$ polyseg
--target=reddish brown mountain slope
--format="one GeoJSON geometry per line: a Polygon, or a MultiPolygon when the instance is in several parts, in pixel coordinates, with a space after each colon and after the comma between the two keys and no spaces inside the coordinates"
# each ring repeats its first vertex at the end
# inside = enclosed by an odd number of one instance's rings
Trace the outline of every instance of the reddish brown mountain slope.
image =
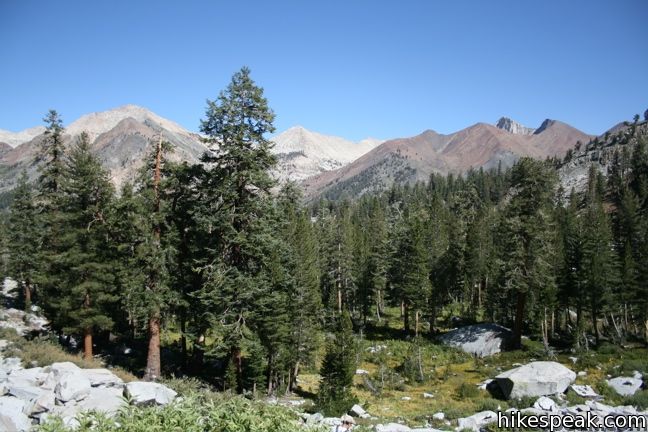
{"type": "Polygon", "coordinates": [[[387,141],[350,164],[339,169],[308,179],[303,183],[307,197],[313,198],[323,194],[332,198],[347,194],[351,196],[360,195],[368,191],[383,189],[395,182],[409,182],[427,179],[431,173],[462,173],[471,168],[495,168],[501,162],[504,167],[510,166],[519,158],[525,156],[540,158],[557,155],[561,156],[570,148],[574,147],[578,141],[589,142],[590,136],[564,123],[553,120],[546,120],[532,135],[512,133],[489,124],[479,123],[449,135],[442,135],[430,130],[414,137],[396,139],[387,141]]]}

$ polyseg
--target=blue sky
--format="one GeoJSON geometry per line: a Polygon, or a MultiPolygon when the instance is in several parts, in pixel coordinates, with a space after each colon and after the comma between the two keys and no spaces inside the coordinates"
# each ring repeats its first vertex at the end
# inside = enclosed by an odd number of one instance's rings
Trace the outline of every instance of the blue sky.
{"type": "Polygon", "coordinates": [[[536,128],[547,117],[565,121],[589,133],[600,133],[612,125],[648,108],[648,0],[496,1],[380,1],[376,0],[278,1],[73,1],[0,0],[0,128],[14,131],[40,124],[48,108],[57,108],[67,123],[88,112],[105,110],[128,103],[141,105],[196,131],[208,98],[213,99],[242,65],[250,66],[253,78],[262,86],[277,116],[275,124],[279,131],[298,124],[319,132],[357,139],[369,136],[384,138],[414,135],[428,128],[446,134],[480,121],[494,122],[503,114],[536,128]]]}

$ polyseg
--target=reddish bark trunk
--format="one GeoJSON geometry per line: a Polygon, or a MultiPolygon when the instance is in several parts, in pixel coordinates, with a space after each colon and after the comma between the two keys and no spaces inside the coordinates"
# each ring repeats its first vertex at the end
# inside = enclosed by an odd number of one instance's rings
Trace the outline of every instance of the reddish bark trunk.
{"type": "Polygon", "coordinates": [[[149,320],[149,340],[146,371],[144,379],[148,381],[153,381],[157,379],[161,376],[160,342],[160,320],[159,311],[152,314],[149,320]]]}
{"type": "Polygon", "coordinates": [[[85,328],[84,331],[84,359],[87,360],[92,360],[93,356],[93,341],[92,328],[85,328]]]}
{"type": "Polygon", "coordinates": [[[521,340],[524,312],[526,297],[526,292],[518,292],[517,298],[516,313],[514,327],[513,338],[512,343],[514,348],[521,348],[521,340]]]}

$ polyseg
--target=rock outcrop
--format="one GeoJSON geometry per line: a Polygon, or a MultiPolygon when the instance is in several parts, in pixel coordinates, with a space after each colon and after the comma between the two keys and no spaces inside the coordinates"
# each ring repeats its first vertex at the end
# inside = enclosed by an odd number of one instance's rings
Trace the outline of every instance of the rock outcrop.
{"type": "Polygon", "coordinates": [[[618,394],[624,396],[632,396],[641,388],[643,384],[643,380],[633,377],[618,377],[607,380],[607,384],[618,394]]]}
{"type": "Polygon", "coordinates": [[[489,356],[500,352],[508,347],[512,336],[511,330],[496,324],[478,324],[455,329],[443,335],[439,338],[442,343],[459,348],[465,352],[482,357],[489,356]]]}
{"type": "Polygon", "coordinates": [[[66,426],[77,426],[76,416],[80,413],[92,410],[113,416],[129,399],[133,404],[144,405],[166,405],[174,400],[177,393],[162,384],[145,382],[133,382],[126,384],[108,369],[83,369],[70,362],[55,363],[46,367],[23,368],[18,358],[3,358],[0,354],[0,431],[14,431],[18,432],[29,431],[33,424],[45,422],[50,416],[60,416],[66,426]]]}
{"type": "Polygon", "coordinates": [[[557,362],[545,361],[539,361],[530,363],[502,373],[494,378],[507,399],[516,399],[524,397],[545,396],[564,392],[576,379],[576,373],[557,362]]]}

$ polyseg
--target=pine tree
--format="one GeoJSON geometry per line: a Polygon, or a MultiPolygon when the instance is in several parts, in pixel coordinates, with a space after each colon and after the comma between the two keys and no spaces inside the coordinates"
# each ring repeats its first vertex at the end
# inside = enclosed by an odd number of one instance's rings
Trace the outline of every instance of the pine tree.
{"type": "Polygon", "coordinates": [[[37,224],[40,234],[38,253],[38,267],[35,277],[35,284],[39,287],[44,311],[54,330],[61,331],[65,320],[64,311],[55,305],[64,296],[62,290],[66,282],[65,277],[67,270],[57,257],[66,250],[61,241],[67,227],[62,209],[64,197],[62,186],[67,176],[66,156],[63,140],[64,131],[61,118],[55,110],[50,110],[48,114],[44,119],[46,126],[45,136],[41,145],[41,152],[38,157],[40,175],[37,182],[36,197],[37,224]]]}
{"type": "Polygon", "coordinates": [[[512,177],[515,194],[507,206],[502,223],[501,239],[502,243],[502,287],[514,293],[516,302],[513,341],[514,346],[520,347],[523,325],[529,313],[526,309],[529,298],[537,305],[553,303],[555,296],[555,273],[551,267],[553,250],[553,217],[550,206],[555,180],[554,174],[544,163],[528,158],[522,158],[513,169],[512,177]]]}
{"type": "Polygon", "coordinates": [[[250,70],[244,67],[234,75],[227,89],[221,93],[216,101],[208,101],[206,117],[201,124],[201,130],[207,137],[206,141],[210,149],[202,158],[207,168],[199,186],[205,200],[198,222],[205,235],[210,238],[211,257],[207,257],[202,267],[206,281],[199,296],[210,306],[206,310],[206,317],[222,335],[235,367],[239,391],[242,386],[242,342],[255,300],[259,295],[263,254],[268,248],[260,247],[266,240],[268,219],[262,216],[269,213],[269,192],[275,183],[268,172],[277,162],[271,151],[272,144],[264,135],[274,132],[274,114],[269,108],[262,89],[256,85],[250,76],[250,70]]]}
{"type": "Polygon", "coordinates": [[[38,266],[38,252],[39,236],[36,211],[32,190],[28,180],[27,173],[23,170],[15,190],[9,216],[8,247],[11,252],[9,256],[9,271],[23,289],[19,292],[26,310],[31,306],[34,283],[38,266]]]}
{"type": "Polygon", "coordinates": [[[599,176],[595,171],[591,170],[589,180],[588,195],[586,200],[587,206],[583,215],[583,245],[582,270],[584,283],[590,308],[591,317],[597,345],[600,339],[599,328],[597,321],[601,313],[605,313],[610,307],[611,296],[618,281],[618,258],[615,252],[611,230],[608,218],[603,209],[602,196],[602,189],[599,185],[600,181],[599,176]]]}
{"type": "Polygon", "coordinates": [[[118,300],[115,290],[115,282],[113,268],[109,251],[105,220],[106,211],[113,197],[113,189],[107,173],[96,158],[91,153],[87,135],[83,133],[72,150],[67,165],[67,177],[60,186],[63,196],[61,209],[65,228],[60,239],[61,248],[56,255],[56,259],[65,272],[58,277],[65,282],[59,289],[61,296],[56,299],[49,299],[57,308],[64,319],[61,323],[65,333],[83,334],[84,346],[84,356],[87,360],[93,356],[93,336],[96,330],[106,330],[111,328],[113,324],[111,313],[118,300]]]}
{"type": "Polygon", "coordinates": [[[112,222],[113,230],[120,239],[115,242],[122,265],[120,276],[120,282],[123,287],[122,296],[131,321],[138,329],[145,329],[148,343],[145,379],[155,380],[161,377],[162,369],[160,351],[161,328],[164,315],[174,304],[175,297],[170,288],[169,274],[171,247],[167,234],[169,230],[167,226],[168,205],[169,172],[173,169],[166,156],[171,150],[170,144],[159,138],[140,173],[135,193],[130,186],[126,186],[112,213],[112,222]]]}
{"type": "Polygon", "coordinates": [[[319,250],[315,233],[307,212],[300,208],[301,195],[294,185],[288,184],[282,190],[279,197],[279,214],[283,221],[283,239],[290,248],[290,256],[287,266],[292,278],[288,299],[289,331],[290,335],[288,348],[289,386],[291,390],[295,387],[297,377],[302,366],[312,364],[314,355],[318,347],[317,333],[323,318],[320,290],[319,259],[319,250]]]}
{"type": "Polygon", "coordinates": [[[357,400],[352,392],[353,380],[356,368],[356,348],[350,317],[346,310],[337,319],[334,337],[327,342],[326,353],[320,372],[321,378],[317,401],[318,408],[325,414],[338,416],[348,411],[357,400]]]}

